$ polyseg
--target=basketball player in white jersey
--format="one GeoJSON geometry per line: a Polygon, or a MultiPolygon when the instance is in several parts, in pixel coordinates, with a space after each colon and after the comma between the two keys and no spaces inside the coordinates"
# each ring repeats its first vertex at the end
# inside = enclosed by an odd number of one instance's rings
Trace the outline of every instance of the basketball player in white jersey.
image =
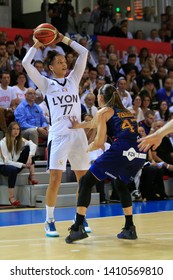
{"type": "Polygon", "coordinates": [[[42,93],[47,104],[50,116],[50,121],[48,141],[48,167],[50,174],[49,184],[46,195],[46,220],[45,227],[46,235],[50,237],[58,237],[59,234],[55,226],[54,212],[57,196],[61,181],[63,170],[66,170],[66,164],[68,159],[72,169],[75,173],[78,183],[81,176],[85,174],[89,167],[89,156],[86,151],[88,146],[86,135],[83,129],[79,130],[70,129],[71,123],[69,117],[74,117],[81,123],[81,105],[78,92],[79,84],[86,66],[88,50],[76,42],[69,39],[61,34],[59,36],[55,43],[62,42],[69,46],[78,53],[78,58],[76,61],[73,71],[66,77],[67,64],[64,56],[54,51],[48,54],[46,61],[49,68],[52,72],[54,77],[52,80],[41,75],[31,63],[38,48],[43,47],[42,43],[35,39],[35,43],[29,50],[23,60],[23,65],[28,75],[42,93]]]}

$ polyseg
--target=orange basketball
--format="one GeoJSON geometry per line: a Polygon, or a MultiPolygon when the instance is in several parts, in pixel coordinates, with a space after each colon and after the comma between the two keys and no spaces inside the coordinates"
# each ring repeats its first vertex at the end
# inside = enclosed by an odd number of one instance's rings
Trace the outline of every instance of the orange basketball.
{"type": "Polygon", "coordinates": [[[34,29],[34,37],[37,39],[46,46],[52,44],[57,37],[58,36],[58,32],[56,28],[52,25],[48,23],[43,23],[41,24],[34,29]]]}

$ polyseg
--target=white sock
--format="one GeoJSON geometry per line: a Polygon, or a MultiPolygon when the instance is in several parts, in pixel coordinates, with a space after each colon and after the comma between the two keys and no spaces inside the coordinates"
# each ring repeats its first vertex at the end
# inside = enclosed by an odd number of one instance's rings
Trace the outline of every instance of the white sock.
{"type": "Polygon", "coordinates": [[[55,207],[50,207],[46,205],[46,221],[51,220],[49,219],[54,219],[54,211],[55,207]]]}

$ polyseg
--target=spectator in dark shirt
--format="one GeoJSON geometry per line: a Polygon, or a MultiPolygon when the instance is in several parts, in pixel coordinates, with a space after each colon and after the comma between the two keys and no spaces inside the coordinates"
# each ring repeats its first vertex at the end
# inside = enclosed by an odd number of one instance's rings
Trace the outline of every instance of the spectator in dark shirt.
{"type": "Polygon", "coordinates": [[[63,0],[58,0],[54,3],[49,5],[48,10],[48,14],[51,19],[51,24],[57,28],[59,32],[65,34],[68,30],[68,16],[71,9],[72,11],[72,5],[63,0]]]}

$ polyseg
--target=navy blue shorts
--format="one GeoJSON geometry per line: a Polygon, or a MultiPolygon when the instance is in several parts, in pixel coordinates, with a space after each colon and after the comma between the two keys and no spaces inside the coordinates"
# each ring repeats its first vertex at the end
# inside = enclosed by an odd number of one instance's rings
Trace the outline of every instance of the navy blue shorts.
{"type": "Polygon", "coordinates": [[[122,139],[124,140],[118,140],[111,145],[110,149],[109,149],[103,153],[100,157],[98,157],[89,169],[94,175],[96,177],[100,180],[104,180],[107,178],[115,179],[115,178],[119,177],[123,182],[127,184],[133,180],[136,174],[142,167],[146,161],[146,153],[140,153],[137,147],[138,143],[127,139],[122,139]]]}

